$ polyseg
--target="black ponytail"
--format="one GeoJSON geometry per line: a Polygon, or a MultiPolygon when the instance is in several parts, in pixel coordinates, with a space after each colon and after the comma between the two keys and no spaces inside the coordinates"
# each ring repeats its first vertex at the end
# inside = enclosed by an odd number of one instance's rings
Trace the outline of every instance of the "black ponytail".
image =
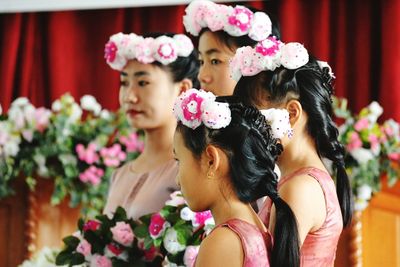
{"type": "Polygon", "coordinates": [[[194,130],[178,123],[177,131],[181,133],[186,147],[192,152],[194,156],[199,158],[208,144],[216,145],[225,152],[228,158],[230,167],[230,175],[234,191],[239,199],[245,203],[250,203],[264,196],[268,196],[274,199],[277,212],[277,217],[271,261],[273,266],[300,266],[299,238],[297,224],[294,214],[288,205],[277,194],[278,176],[274,171],[275,161],[282,151],[282,147],[272,135],[271,128],[266,122],[265,117],[255,108],[242,105],[232,96],[225,97],[217,97],[217,101],[229,103],[232,119],[229,125],[225,128],[213,130],[201,125],[194,130]]]}
{"type": "Polygon", "coordinates": [[[298,99],[308,116],[307,127],[308,132],[315,142],[317,150],[320,156],[330,159],[333,163],[336,169],[336,188],[342,214],[343,225],[346,226],[350,225],[353,210],[352,195],[349,179],[345,170],[344,158],[345,152],[344,146],[338,140],[338,130],[332,118],[333,111],[331,101],[331,95],[333,90],[331,84],[331,78],[327,73],[327,68],[321,69],[318,64],[315,58],[311,57],[309,62],[304,66],[294,70],[289,70],[281,67],[272,72],[270,71],[264,71],[253,77],[242,77],[237,84],[234,91],[234,95],[242,99],[247,104],[261,104],[260,95],[268,95],[271,102],[276,103],[283,103],[291,99],[298,99]]]}

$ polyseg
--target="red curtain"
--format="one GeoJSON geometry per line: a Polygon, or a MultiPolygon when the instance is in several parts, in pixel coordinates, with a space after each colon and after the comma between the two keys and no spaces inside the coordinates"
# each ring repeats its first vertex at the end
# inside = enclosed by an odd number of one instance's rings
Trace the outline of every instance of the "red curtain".
{"type": "MultiPolygon", "coordinates": [[[[49,107],[54,99],[67,92],[78,98],[85,94],[93,94],[104,107],[114,109],[118,107],[118,73],[110,69],[103,59],[103,48],[110,35],[120,31],[142,33],[153,31],[185,32],[182,23],[185,6],[171,6],[169,7],[157,7],[78,11],[48,12],[5,14],[0,14],[0,103],[6,111],[12,100],[19,96],[27,96],[36,105],[49,107]]],[[[400,122],[400,74],[400,45],[400,1],[392,0],[379,1],[369,0],[346,1],[342,0],[283,0],[279,1],[257,1],[246,3],[258,8],[262,8],[275,15],[280,22],[283,41],[297,41],[303,43],[309,51],[321,59],[329,62],[337,76],[335,94],[349,98],[351,108],[357,111],[371,101],[376,99],[384,108],[384,118],[392,117],[400,122]]]]}

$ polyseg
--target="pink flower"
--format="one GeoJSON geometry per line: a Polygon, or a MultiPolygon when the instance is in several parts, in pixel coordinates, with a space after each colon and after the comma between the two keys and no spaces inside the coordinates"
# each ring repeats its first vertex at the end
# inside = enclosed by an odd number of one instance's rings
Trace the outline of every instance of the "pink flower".
{"type": "Polygon", "coordinates": [[[349,152],[355,149],[362,147],[362,142],[357,132],[352,132],[349,139],[349,143],[347,145],[347,149],[349,152]]]}
{"type": "Polygon", "coordinates": [[[118,244],[114,243],[111,243],[107,245],[107,247],[114,255],[118,256],[123,253],[124,249],[118,244]]]}
{"type": "Polygon", "coordinates": [[[206,211],[200,212],[196,212],[194,218],[193,222],[192,223],[194,227],[196,227],[204,225],[206,220],[213,217],[210,211],[208,210],[206,211]]]}
{"type": "Polygon", "coordinates": [[[247,32],[251,26],[251,22],[253,18],[253,14],[249,9],[242,6],[235,6],[233,15],[229,16],[228,20],[229,24],[233,25],[237,27],[243,32],[247,32]]]}
{"type": "Polygon", "coordinates": [[[199,251],[199,246],[188,246],[185,251],[183,260],[186,267],[194,267],[194,264],[199,251]]]}
{"type": "Polygon", "coordinates": [[[109,41],[105,46],[104,54],[104,58],[105,58],[107,62],[113,62],[115,60],[117,52],[118,49],[116,44],[112,41],[109,41]]]}
{"type": "Polygon", "coordinates": [[[97,147],[96,144],[92,143],[90,143],[87,148],[86,150],[83,144],[78,144],[75,149],[78,155],[78,158],[88,164],[92,164],[96,162],[98,162],[99,158],[97,153],[96,152],[97,147]]]}
{"type": "Polygon", "coordinates": [[[85,257],[90,255],[91,251],[91,245],[87,240],[83,239],[84,240],[81,240],[76,249],[77,252],[80,253],[85,256],[85,257]]]}
{"type": "Polygon", "coordinates": [[[106,256],[102,256],[98,254],[94,254],[92,258],[90,263],[90,267],[112,267],[112,263],[110,259],[109,260],[106,256]]]}
{"type": "Polygon", "coordinates": [[[113,235],[113,239],[117,242],[125,246],[130,246],[132,243],[134,239],[134,235],[130,225],[124,222],[117,222],[115,226],[110,229],[113,235]]]}
{"type": "Polygon", "coordinates": [[[142,141],[138,139],[138,137],[137,133],[133,132],[128,136],[123,136],[119,139],[122,144],[126,146],[127,153],[128,152],[132,152],[140,150],[140,149],[143,145],[143,143],[142,141]]]}
{"type": "Polygon", "coordinates": [[[282,43],[278,40],[277,40],[275,36],[271,36],[273,37],[269,37],[263,41],[259,42],[256,46],[256,51],[264,56],[274,56],[279,50],[280,46],[282,43]]]}
{"type": "Polygon", "coordinates": [[[120,144],[114,144],[112,147],[108,148],[102,148],[100,152],[100,154],[103,158],[104,164],[109,167],[118,167],[120,164],[122,160],[123,162],[126,158],[126,153],[121,150],[121,148],[120,144]]]}
{"type": "Polygon", "coordinates": [[[166,205],[177,207],[178,206],[185,204],[185,199],[183,197],[181,192],[180,191],[176,191],[171,194],[170,195],[170,199],[166,201],[166,205]]]}
{"type": "Polygon", "coordinates": [[[138,43],[135,47],[136,53],[136,57],[138,61],[144,64],[146,64],[154,62],[155,58],[153,56],[153,45],[154,39],[150,37],[149,38],[145,38],[143,41],[138,43]]]}
{"type": "Polygon", "coordinates": [[[170,224],[162,217],[160,213],[156,213],[152,215],[151,220],[149,227],[149,231],[150,235],[153,239],[159,238],[168,226],[170,224]]]}
{"type": "Polygon", "coordinates": [[[36,123],[36,129],[41,132],[43,132],[47,127],[49,123],[49,119],[51,115],[51,112],[48,110],[42,107],[35,110],[35,114],[34,115],[36,123]]]}
{"type": "Polygon", "coordinates": [[[400,159],[400,153],[389,153],[388,156],[389,159],[393,161],[399,161],[400,159]]]}
{"type": "Polygon", "coordinates": [[[201,105],[204,99],[196,93],[193,93],[187,97],[183,100],[181,105],[183,113],[185,119],[189,121],[193,121],[198,120],[196,121],[201,121],[201,105]]]}
{"type": "Polygon", "coordinates": [[[144,257],[146,261],[153,261],[155,257],[159,254],[159,250],[154,246],[151,246],[149,249],[145,250],[144,251],[144,257]]]}
{"type": "Polygon", "coordinates": [[[369,140],[371,144],[371,148],[373,151],[377,151],[378,148],[379,150],[379,140],[377,136],[373,134],[371,134],[368,136],[368,140],[369,140]]]}
{"type": "Polygon", "coordinates": [[[80,174],[79,175],[80,180],[85,183],[90,183],[94,185],[98,185],[101,181],[102,176],[104,175],[104,171],[101,169],[94,166],[90,166],[90,167],[80,174]]]}
{"type": "Polygon", "coordinates": [[[354,126],[355,130],[357,130],[359,132],[364,129],[367,129],[369,126],[369,122],[367,118],[362,118],[356,122],[354,126]]]}
{"type": "Polygon", "coordinates": [[[83,226],[83,231],[85,232],[89,230],[94,231],[98,230],[99,229],[101,224],[99,224],[101,223],[95,220],[88,220],[83,226]]]}

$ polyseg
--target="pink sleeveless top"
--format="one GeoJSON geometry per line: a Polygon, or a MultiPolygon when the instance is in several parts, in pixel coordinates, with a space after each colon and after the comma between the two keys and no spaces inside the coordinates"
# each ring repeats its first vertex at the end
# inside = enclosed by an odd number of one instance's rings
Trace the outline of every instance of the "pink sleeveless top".
{"type": "MultiPolygon", "coordinates": [[[[326,218],[322,226],[316,231],[308,233],[301,248],[301,266],[306,267],[320,267],[334,266],[334,262],[335,258],[338,241],[343,227],[342,216],[336,192],[335,184],[329,174],[319,169],[310,167],[302,168],[287,176],[281,178],[278,184],[278,189],[287,181],[292,177],[297,175],[306,174],[312,177],[318,181],[323,191],[325,198],[326,212],[327,210],[326,218]]],[[[272,203],[271,199],[267,198],[259,213],[259,216],[268,228],[271,207],[272,203]]]]}
{"type": "Polygon", "coordinates": [[[227,227],[237,234],[241,240],[242,246],[244,252],[244,256],[243,267],[269,267],[270,263],[269,262],[270,252],[272,248],[272,238],[269,232],[264,233],[256,226],[245,221],[238,219],[231,219],[215,227],[214,227],[213,231],[220,227],[227,227]]]}

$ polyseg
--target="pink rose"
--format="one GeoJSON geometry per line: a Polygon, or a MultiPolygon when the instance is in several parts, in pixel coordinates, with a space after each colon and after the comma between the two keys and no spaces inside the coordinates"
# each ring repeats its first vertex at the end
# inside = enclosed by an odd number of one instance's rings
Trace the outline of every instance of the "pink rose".
{"type": "Polygon", "coordinates": [[[210,211],[208,210],[206,211],[200,212],[196,212],[194,218],[193,222],[192,223],[194,227],[197,227],[205,224],[205,221],[210,218],[212,218],[212,215],[210,211]]]}
{"type": "Polygon", "coordinates": [[[98,185],[101,181],[102,176],[104,175],[104,171],[101,169],[94,166],[90,166],[90,167],[80,174],[79,175],[80,180],[85,183],[90,183],[94,185],[98,185]]]}
{"type": "Polygon", "coordinates": [[[36,123],[36,129],[41,132],[43,132],[47,127],[49,123],[50,115],[51,117],[51,112],[48,110],[42,107],[35,110],[35,114],[34,115],[36,123]]]}
{"type": "Polygon", "coordinates": [[[160,213],[156,213],[152,215],[151,220],[149,227],[150,236],[154,239],[160,237],[167,227],[169,225],[167,221],[162,217],[160,213]]]}
{"type": "Polygon", "coordinates": [[[369,122],[367,118],[362,118],[356,122],[354,126],[355,130],[357,130],[359,132],[364,129],[367,129],[369,126],[369,122]]]}
{"type": "Polygon", "coordinates": [[[130,225],[124,222],[117,222],[115,226],[110,229],[113,235],[113,239],[119,243],[125,246],[130,246],[132,243],[134,239],[134,235],[130,225]]]}
{"type": "Polygon", "coordinates": [[[112,267],[112,263],[110,259],[109,260],[106,256],[102,256],[98,254],[95,254],[92,258],[90,263],[90,267],[112,267]]]}
{"type": "Polygon", "coordinates": [[[155,257],[159,254],[159,250],[154,246],[151,246],[149,249],[145,250],[144,251],[144,256],[145,260],[150,262],[154,260],[155,257]]]}
{"type": "Polygon", "coordinates": [[[183,260],[186,267],[194,267],[194,264],[199,251],[199,246],[188,246],[185,251],[183,260]]]}
{"type": "Polygon", "coordinates": [[[92,164],[96,162],[98,162],[99,158],[97,153],[96,152],[97,147],[96,144],[92,143],[90,143],[86,150],[83,144],[78,144],[75,149],[78,155],[78,158],[88,164],[92,164]]]}
{"type": "Polygon", "coordinates": [[[105,45],[104,55],[104,59],[105,58],[107,62],[113,62],[115,60],[117,52],[118,49],[116,44],[114,42],[110,41],[105,45]]]}
{"type": "Polygon", "coordinates": [[[176,191],[171,194],[170,195],[170,199],[166,201],[166,205],[177,207],[178,206],[185,204],[185,199],[183,197],[181,192],[180,191],[176,191]]]}
{"type": "Polygon", "coordinates": [[[388,156],[389,159],[393,161],[399,161],[400,159],[400,153],[389,153],[388,156]]]}
{"type": "Polygon", "coordinates": [[[77,252],[80,253],[85,256],[85,257],[90,255],[91,251],[91,244],[84,239],[82,240],[81,240],[76,249],[77,252]]]}
{"type": "Polygon", "coordinates": [[[119,256],[122,252],[123,254],[124,249],[118,244],[114,243],[111,243],[107,245],[107,247],[114,255],[119,256]]]}
{"type": "Polygon", "coordinates": [[[352,132],[349,139],[349,143],[347,145],[347,149],[349,152],[355,149],[362,147],[362,142],[357,132],[352,132]]]}
{"type": "Polygon", "coordinates": [[[370,140],[371,145],[371,149],[374,151],[378,151],[379,147],[379,140],[377,136],[373,134],[370,134],[368,137],[369,142],[370,140]]]}
{"type": "Polygon", "coordinates": [[[126,147],[127,152],[132,152],[140,150],[140,146],[141,147],[143,142],[142,141],[138,139],[138,137],[137,133],[133,132],[128,136],[124,136],[120,137],[120,141],[123,145],[127,146],[126,147]]]}
{"type": "Polygon", "coordinates": [[[103,148],[100,150],[100,154],[102,157],[105,165],[109,167],[118,167],[120,164],[122,160],[123,162],[126,158],[126,153],[122,151],[120,144],[114,144],[112,147],[108,148],[103,148]]]}
{"type": "Polygon", "coordinates": [[[101,223],[95,220],[88,220],[83,226],[83,231],[85,232],[89,230],[94,231],[98,230],[99,229],[101,224],[99,224],[101,223]]]}

